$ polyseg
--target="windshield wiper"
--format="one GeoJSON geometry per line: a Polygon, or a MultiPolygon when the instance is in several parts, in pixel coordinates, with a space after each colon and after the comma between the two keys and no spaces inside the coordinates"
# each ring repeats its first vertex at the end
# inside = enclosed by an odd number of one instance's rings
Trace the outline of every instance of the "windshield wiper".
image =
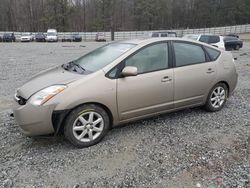
{"type": "Polygon", "coordinates": [[[86,71],[83,67],[73,61],[72,60],[69,64],[74,65],[72,66],[77,67],[80,68],[84,73],[86,71]]]}
{"type": "Polygon", "coordinates": [[[70,62],[66,64],[63,64],[62,67],[66,70],[78,72],[80,72],[77,70],[81,69],[81,72],[79,73],[82,73],[86,71],[83,67],[73,61],[70,62]]]}

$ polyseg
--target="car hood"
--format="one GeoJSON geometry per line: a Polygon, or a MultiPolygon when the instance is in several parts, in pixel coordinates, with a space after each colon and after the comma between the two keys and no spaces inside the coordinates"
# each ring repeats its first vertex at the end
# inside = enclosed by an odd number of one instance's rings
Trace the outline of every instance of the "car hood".
{"type": "Polygon", "coordinates": [[[31,78],[30,80],[17,90],[17,95],[22,97],[26,99],[30,98],[33,94],[45,88],[53,85],[62,84],[67,84],[74,81],[79,79],[83,77],[84,75],[72,72],[67,71],[63,69],[63,68],[59,66],[54,68],[43,71],[31,78]]]}
{"type": "Polygon", "coordinates": [[[33,36],[27,36],[29,35],[25,36],[21,36],[21,38],[31,38],[33,36]]]}
{"type": "Polygon", "coordinates": [[[47,36],[47,38],[57,38],[57,36],[47,36]]]}

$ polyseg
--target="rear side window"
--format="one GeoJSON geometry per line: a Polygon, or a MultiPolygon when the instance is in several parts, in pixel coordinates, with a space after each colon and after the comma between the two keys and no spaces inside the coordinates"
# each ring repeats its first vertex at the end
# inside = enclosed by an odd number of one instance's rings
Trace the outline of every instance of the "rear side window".
{"type": "Polygon", "coordinates": [[[195,64],[202,63],[206,62],[206,57],[204,51],[201,46],[193,44],[188,43],[174,42],[173,44],[175,53],[176,63],[176,67],[178,67],[195,64]]]}
{"type": "Polygon", "coordinates": [[[214,49],[204,46],[204,47],[208,54],[211,60],[214,61],[220,56],[220,51],[214,49]]]}

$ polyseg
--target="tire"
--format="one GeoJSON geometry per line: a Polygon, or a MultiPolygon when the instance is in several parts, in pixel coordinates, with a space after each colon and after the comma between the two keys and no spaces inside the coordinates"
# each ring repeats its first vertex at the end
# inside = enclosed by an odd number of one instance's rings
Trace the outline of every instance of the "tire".
{"type": "Polygon", "coordinates": [[[234,49],[237,50],[241,49],[240,48],[239,44],[238,46],[237,44],[234,49]]]}
{"type": "Polygon", "coordinates": [[[223,83],[218,83],[213,87],[209,93],[208,97],[207,98],[206,103],[204,107],[206,111],[210,112],[214,112],[219,111],[223,108],[227,100],[228,96],[228,87],[223,83]],[[218,94],[219,93],[221,94],[218,94]]]}
{"type": "Polygon", "coordinates": [[[71,112],[67,117],[65,123],[64,130],[64,134],[66,138],[70,143],[79,148],[82,148],[91,146],[96,144],[100,142],[107,133],[109,129],[110,125],[110,121],[109,117],[107,113],[104,109],[97,105],[89,104],[91,105],[85,105],[78,107],[72,111],[71,112]]]}

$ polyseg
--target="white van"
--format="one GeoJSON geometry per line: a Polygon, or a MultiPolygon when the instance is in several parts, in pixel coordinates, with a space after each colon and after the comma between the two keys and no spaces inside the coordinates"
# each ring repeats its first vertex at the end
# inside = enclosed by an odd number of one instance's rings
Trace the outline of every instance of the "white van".
{"type": "Polygon", "coordinates": [[[58,40],[57,30],[55,29],[48,29],[47,32],[46,41],[49,42],[57,42],[58,40]]]}

